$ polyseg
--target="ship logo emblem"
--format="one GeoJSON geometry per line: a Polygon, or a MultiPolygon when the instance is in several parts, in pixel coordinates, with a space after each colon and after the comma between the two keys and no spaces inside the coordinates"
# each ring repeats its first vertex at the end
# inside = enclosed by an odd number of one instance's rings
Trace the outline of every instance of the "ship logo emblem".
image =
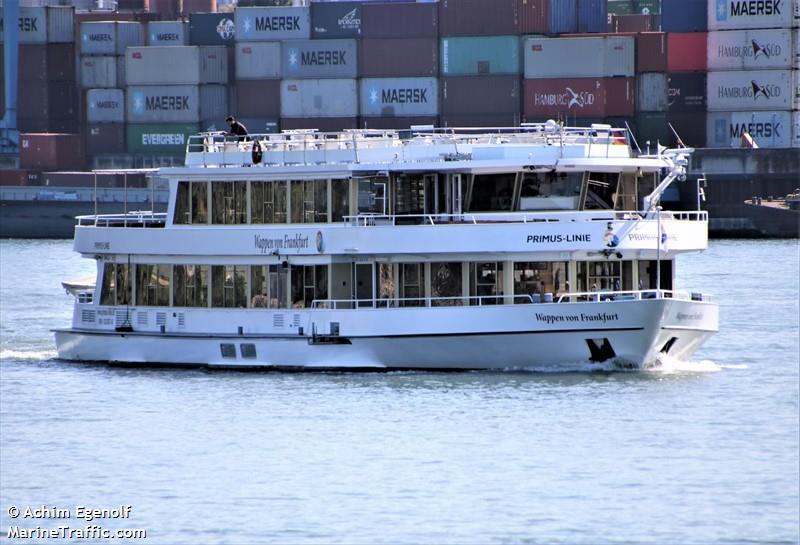
{"type": "Polygon", "coordinates": [[[767,88],[762,86],[758,85],[755,80],[751,80],[752,89],[753,93],[754,100],[756,100],[760,95],[765,97],[766,99],[770,99],[767,88]]]}
{"type": "Polygon", "coordinates": [[[617,235],[613,232],[613,226],[612,222],[607,222],[607,229],[604,235],[603,239],[607,247],[613,248],[619,245],[619,239],[617,235]]]}
{"type": "Polygon", "coordinates": [[[369,95],[369,97],[370,103],[374,104],[378,102],[379,101],[379,97],[378,90],[376,89],[371,89],[369,95]]]}
{"type": "Polygon", "coordinates": [[[585,102],[581,96],[577,93],[572,90],[572,89],[567,86],[566,91],[570,93],[571,97],[569,99],[568,108],[572,108],[574,105],[581,108],[585,106],[585,102]]]}
{"type": "Polygon", "coordinates": [[[716,5],[716,17],[717,21],[722,21],[727,20],[728,8],[726,0],[717,0],[716,5]]]}
{"type": "Polygon", "coordinates": [[[136,92],[133,96],[133,108],[136,113],[143,113],[145,108],[145,101],[144,96],[142,92],[136,92]]]}
{"type": "Polygon", "coordinates": [[[298,63],[298,50],[296,49],[290,49],[288,55],[288,61],[290,66],[292,67],[296,67],[298,63]]]}
{"type": "Polygon", "coordinates": [[[215,30],[222,40],[228,41],[232,40],[235,34],[235,27],[234,23],[231,19],[227,18],[222,18],[219,22],[215,30]]]}
{"type": "Polygon", "coordinates": [[[316,248],[318,252],[319,253],[323,253],[324,249],[324,244],[323,235],[321,231],[317,231],[316,236],[316,248]]]}
{"type": "Polygon", "coordinates": [[[766,58],[770,58],[770,53],[768,49],[764,47],[755,40],[751,40],[754,55],[754,59],[757,59],[761,55],[765,56],[766,58]]]}

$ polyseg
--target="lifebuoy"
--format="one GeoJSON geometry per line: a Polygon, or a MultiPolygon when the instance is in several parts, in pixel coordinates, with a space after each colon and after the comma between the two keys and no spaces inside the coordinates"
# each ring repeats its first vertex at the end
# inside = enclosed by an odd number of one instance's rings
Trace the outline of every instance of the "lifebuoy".
{"type": "Polygon", "coordinates": [[[253,164],[258,164],[261,162],[263,154],[262,149],[258,140],[257,139],[253,141],[252,152],[252,160],[253,164]]]}

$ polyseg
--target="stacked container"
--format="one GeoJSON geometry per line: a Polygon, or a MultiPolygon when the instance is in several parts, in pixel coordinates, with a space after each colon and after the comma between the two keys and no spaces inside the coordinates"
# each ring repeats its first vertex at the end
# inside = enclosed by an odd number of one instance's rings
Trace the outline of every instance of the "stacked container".
{"type": "MultiPolygon", "coordinates": [[[[225,46],[228,60],[228,82],[236,82],[236,65],[235,18],[233,13],[191,13],[189,21],[189,45],[204,46],[214,45],[219,46],[225,46]]],[[[236,111],[237,89],[234,85],[228,87],[229,109],[232,112],[236,111]]],[[[216,130],[226,128],[222,119],[202,129],[216,130]]]]}

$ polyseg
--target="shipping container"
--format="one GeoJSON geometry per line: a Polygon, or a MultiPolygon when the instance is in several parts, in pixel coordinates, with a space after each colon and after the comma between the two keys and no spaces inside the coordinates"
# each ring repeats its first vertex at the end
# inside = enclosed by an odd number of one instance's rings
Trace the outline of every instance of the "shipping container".
{"type": "Polygon", "coordinates": [[[126,80],[128,85],[192,85],[218,83],[223,84],[228,82],[227,52],[224,46],[171,46],[161,47],[149,46],[147,47],[128,47],[126,54],[126,80]]]}
{"type": "Polygon", "coordinates": [[[282,43],[282,63],[283,77],[288,79],[353,78],[358,77],[358,67],[357,40],[349,39],[339,39],[329,40],[298,40],[286,41],[282,43]]]}
{"type": "Polygon", "coordinates": [[[518,112],[509,112],[510,113],[469,114],[471,113],[441,115],[440,120],[440,127],[463,128],[479,128],[484,127],[488,128],[507,127],[518,127],[522,121],[522,115],[518,112]]]}
{"type": "Polygon", "coordinates": [[[44,169],[56,170],[61,169],[82,169],[85,165],[85,161],[82,140],[80,135],[76,134],[34,133],[32,134],[20,134],[19,159],[21,168],[44,169]]]}
{"type": "Polygon", "coordinates": [[[663,112],[638,112],[635,118],[635,130],[634,135],[642,151],[646,153],[657,153],[657,144],[664,145],[672,142],[674,138],[669,127],[667,114],[663,112]]]}
{"type": "Polygon", "coordinates": [[[353,118],[358,117],[358,92],[356,79],[287,79],[281,81],[281,97],[280,95],[282,125],[283,129],[290,128],[285,122],[285,118],[322,118],[326,117],[353,118]]]}
{"type": "Polygon", "coordinates": [[[516,36],[484,36],[480,37],[468,37],[442,38],[440,45],[440,71],[443,76],[519,74],[521,69],[520,54],[520,39],[516,36]]]}
{"type": "MultiPolygon", "coordinates": [[[[76,122],[79,118],[79,93],[74,81],[53,81],[43,82],[36,80],[20,80],[18,82],[18,92],[17,115],[20,120],[24,118],[30,121],[37,120],[44,121],[44,123],[37,123],[33,126],[48,128],[70,126],[71,124],[55,123],[55,120],[67,120],[76,122]]],[[[23,127],[20,121],[19,127],[22,131],[23,127]]]]}
{"type": "Polygon", "coordinates": [[[375,117],[414,116],[438,116],[439,112],[438,99],[438,78],[427,78],[367,78],[360,80],[360,115],[375,117]]]}
{"type": "Polygon", "coordinates": [[[666,112],[668,105],[668,87],[667,74],[663,73],[642,73],[637,76],[637,90],[636,109],[640,112],[666,112]]]}
{"type": "Polygon", "coordinates": [[[639,14],[630,14],[628,15],[613,15],[609,17],[609,25],[608,30],[615,33],[626,32],[643,32],[658,31],[660,19],[658,16],[639,14]]]}
{"type": "Polygon", "coordinates": [[[144,188],[147,186],[146,177],[143,173],[126,173],[122,174],[116,173],[86,172],[63,171],[59,172],[43,172],[40,177],[43,186],[55,187],[112,188],[144,188]]]}
{"type": "Polygon", "coordinates": [[[667,34],[663,32],[648,32],[636,34],[637,66],[637,72],[663,72],[667,70],[667,34]]]}
{"type": "Polygon", "coordinates": [[[39,186],[40,184],[41,172],[37,170],[19,169],[4,169],[0,169],[0,186],[39,186]]]}
{"type": "Polygon", "coordinates": [[[800,109],[800,89],[798,85],[798,72],[790,70],[763,70],[759,71],[741,71],[709,72],[707,81],[708,111],[795,110],[800,109]]]}
{"type": "Polygon", "coordinates": [[[404,39],[398,38],[378,39],[366,38],[361,40],[359,51],[359,73],[361,77],[412,77],[439,76],[439,40],[435,38],[414,38],[404,39]],[[391,62],[386,61],[391,58],[391,62]]]}
{"type": "MultiPolygon", "coordinates": [[[[37,7],[20,6],[18,19],[19,37],[19,44],[70,43],[74,43],[74,8],[59,6],[37,7]]],[[[5,22],[2,8],[0,11],[0,42],[5,42],[3,27],[5,22]]]]}
{"type": "Polygon", "coordinates": [[[439,36],[485,36],[519,34],[519,25],[518,0],[439,0],[439,36]]]}
{"type": "Polygon", "coordinates": [[[236,107],[232,110],[237,117],[268,118],[278,118],[281,114],[281,80],[275,79],[273,80],[252,80],[238,81],[236,87],[236,107]]]}
{"type": "Polygon", "coordinates": [[[205,120],[219,120],[219,122],[224,122],[224,120],[229,114],[228,90],[227,86],[210,84],[211,85],[203,85],[199,86],[200,109],[200,118],[201,122],[205,120]]]}
{"type": "Polygon", "coordinates": [[[312,2],[310,6],[311,28],[311,37],[317,39],[360,38],[362,31],[362,4],[358,2],[351,2],[312,2]]]}
{"type": "Polygon", "coordinates": [[[17,127],[20,132],[33,133],[31,132],[75,133],[79,131],[79,121],[77,117],[67,118],[32,118],[18,117],[17,122],[17,127]]]}
{"type": "Polygon", "coordinates": [[[520,114],[522,92],[521,94],[520,78],[516,76],[463,76],[461,77],[444,77],[440,79],[440,111],[442,120],[447,116],[457,115],[494,114],[520,114]]]}
{"type": "Polygon", "coordinates": [[[129,123],[152,123],[156,122],[169,123],[198,123],[201,118],[199,85],[176,85],[174,86],[128,86],[126,94],[126,115],[129,123]]]}
{"type": "Polygon", "coordinates": [[[709,32],[707,46],[708,69],[713,71],[728,70],[789,69],[794,67],[797,52],[795,50],[799,34],[796,30],[784,29],[770,29],[766,30],[737,30],[709,32]]]}
{"type": "Polygon", "coordinates": [[[557,34],[574,32],[578,32],[577,0],[548,0],[548,26],[547,33],[552,34],[557,34]]]}
{"type": "Polygon", "coordinates": [[[678,33],[675,32],[667,34],[667,57],[668,71],[675,72],[705,71],[707,67],[707,61],[706,54],[708,33],[704,32],[696,32],[678,33]]]}
{"type": "Polygon", "coordinates": [[[789,28],[800,26],[800,7],[797,0],[708,0],[707,7],[708,28],[712,30],[745,29],[789,28]]]}
{"type": "MultiPolygon", "coordinates": [[[[279,132],[280,123],[280,119],[276,117],[269,117],[255,118],[246,117],[244,118],[237,116],[237,121],[244,125],[250,134],[260,134],[275,133],[279,132]]],[[[229,128],[224,119],[214,119],[201,122],[200,131],[227,131],[229,128]]]]}
{"type": "Polygon", "coordinates": [[[310,12],[308,7],[238,7],[234,14],[236,41],[275,41],[293,39],[309,39],[311,35],[310,12]]]}
{"type": "Polygon", "coordinates": [[[661,12],[661,30],[665,32],[703,32],[707,30],[707,13],[706,4],[710,3],[714,0],[666,0],[662,3],[661,12]]]}
{"type": "Polygon", "coordinates": [[[678,142],[673,132],[668,148],[680,144],[690,147],[704,147],[706,140],[706,112],[686,113],[669,112],[668,117],[669,123],[678,135],[680,142],[678,142]]]}
{"type": "MultiPolygon", "coordinates": [[[[180,14],[180,0],[146,0],[147,4],[146,9],[150,12],[157,15],[159,20],[176,20],[180,14]]],[[[135,2],[139,0],[131,0],[135,2]]]]}
{"type": "Polygon", "coordinates": [[[438,3],[418,3],[405,2],[401,3],[364,3],[362,9],[362,38],[438,38],[439,31],[438,12],[438,3]]]}
{"type": "Polygon", "coordinates": [[[528,79],[546,79],[562,77],[568,78],[577,77],[612,77],[616,76],[633,77],[635,70],[635,43],[633,37],[600,36],[600,37],[566,38],[523,38],[524,77],[528,79]]]}
{"type": "Polygon", "coordinates": [[[668,104],[667,111],[673,113],[705,112],[706,108],[706,73],[670,73],[668,76],[668,104]]]}
{"type": "Polygon", "coordinates": [[[86,120],[90,123],[125,123],[125,111],[124,90],[120,89],[89,89],[86,94],[86,120]]]}
{"type": "Polygon", "coordinates": [[[800,148],[800,111],[792,112],[792,138],[791,147],[796,148],[800,148]]]}
{"type": "MultiPolygon", "coordinates": [[[[187,18],[196,13],[212,13],[217,12],[217,0],[181,0],[181,16],[187,18]]],[[[196,44],[199,45],[218,45],[216,44],[196,44]]]]}
{"type": "Polygon", "coordinates": [[[360,128],[365,129],[388,130],[399,130],[397,131],[409,130],[413,126],[430,126],[437,127],[439,124],[439,117],[362,117],[360,120],[360,128]]]}
{"type": "Polygon", "coordinates": [[[91,123],[86,126],[84,131],[86,146],[86,154],[90,157],[107,154],[122,154],[126,152],[125,139],[126,127],[124,123],[91,123]]]}
{"type": "Polygon", "coordinates": [[[757,112],[712,112],[707,115],[707,147],[716,148],[738,148],[743,146],[743,136],[747,133],[760,148],[787,148],[792,146],[792,113],[788,111],[759,111],[757,112]]]}
{"type": "Polygon", "coordinates": [[[358,117],[319,117],[315,118],[295,117],[288,117],[286,118],[281,118],[281,126],[282,130],[316,129],[321,132],[340,132],[346,130],[358,128],[358,117]]]}
{"type": "Polygon", "coordinates": [[[633,116],[635,101],[635,80],[631,78],[560,78],[556,79],[524,80],[524,111],[526,119],[531,116],[543,116],[556,118],[585,117],[633,116]]]}
{"type": "Polygon", "coordinates": [[[144,45],[144,26],[138,22],[116,21],[101,21],[97,22],[85,22],[80,24],[80,51],[82,55],[124,55],[126,47],[140,46],[144,45]]]}
{"type": "Polygon", "coordinates": [[[107,56],[84,56],[80,57],[80,83],[83,88],[111,88],[124,87],[126,84],[125,71],[125,56],[119,56],[109,55],[107,56]]]}
{"type": "Polygon", "coordinates": [[[65,81],[74,81],[76,77],[74,44],[68,43],[52,43],[48,44],[20,44],[18,52],[19,57],[18,72],[18,78],[27,80],[54,81],[58,80],[65,81]]]}
{"type": "Polygon", "coordinates": [[[235,37],[235,27],[234,18],[232,13],[192,13],[190,16],[189,39],[189,45],[233,45],[235,37]]]}
{"type": "Polygon", "coordinates": [[[189,45],[189,26],[188,22],[182,21],[159,21],[155,22],[150,22],[147,27],[147,45],[154,46],[162,46],[177,45],[182,46],[189,45]]]}
{"type": "Polygon", "coordinates": [[[281,59],[281,42],[238,42],[235,47],[235,56],[236,80],[268,79],[282,78],[281,59]]]}
{"type": "Polygon", "coordinates": [[[578,0],[577,4],[578,20],[577,19],[578,32],[585,33],[605,32],[607,30],[608,10],[608,0],[578,0]]]}
{"type": "Polygon", "coordinates": [[[183,124],[160,123],[146,124],[135,124],[131,123],[126,126],[126,140],[128,152],[133,154],[148,155],[181,156],[185,154],[188,137],[198,133],[199,125],[195,123],[183,124]]]}

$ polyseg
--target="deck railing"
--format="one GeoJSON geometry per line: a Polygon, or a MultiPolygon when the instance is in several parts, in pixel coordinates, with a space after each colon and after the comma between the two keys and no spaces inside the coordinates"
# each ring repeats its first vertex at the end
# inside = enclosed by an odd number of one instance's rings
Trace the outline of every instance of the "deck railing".
{"type": "Polygon", "coordinates": [[[78,226],[110,227],[151,228],[160,228],[166,226],[166,213],[156,213],[148,211],[135,211],[124,214],[90,215],[78,216],[78,226]]]}

